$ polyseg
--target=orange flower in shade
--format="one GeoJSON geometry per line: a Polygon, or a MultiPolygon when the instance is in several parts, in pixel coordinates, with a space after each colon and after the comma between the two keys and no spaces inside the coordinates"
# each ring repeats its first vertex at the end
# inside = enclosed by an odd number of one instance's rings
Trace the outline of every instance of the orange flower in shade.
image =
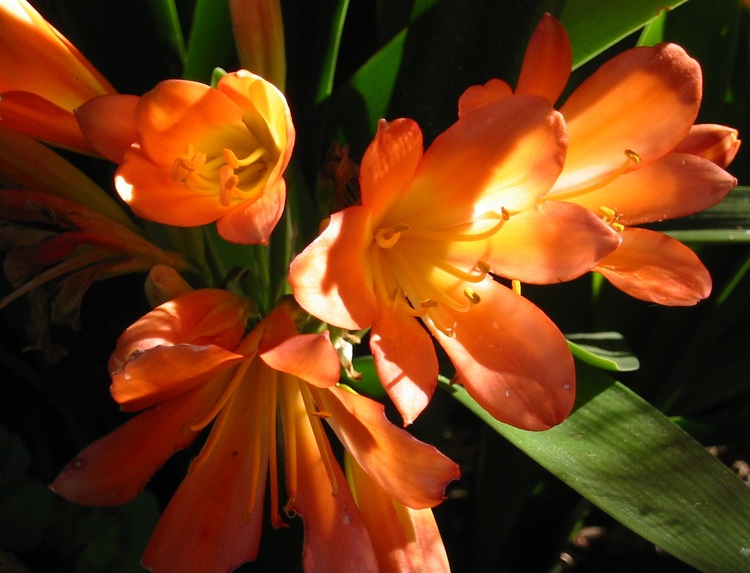
{"type": "Polygon", "coordinates": [[[421,130],[408,118],[382,124],[363,158],[360,173],[362,204],[333,214],[325,231],[293,261],[289,275],[293,293],[303,308],[323,321],[348,330],[371,328],[370,345],[381,381],[408,425],[426,406],[436,386],[438,365],[430,332],[445,349],[457,369],[457,380],[497,419],[527,429],[545,429],[563,420],[573,406],[575,378],[572,359],[562,334],[537,307],[494,279],[498,277],[532,283],[554,283],[571,279],[587,271],[619,244],[618,234],[587,210],[572,204],[539,202],[560,174],[565,156],[565,128],[560,116],[543,97],[531,96],[501,100],[485,106],[484,113],[469,114],[447,130],[423,154],[421,130]]]}
{"type": "Polygon", "coordinates": [[[222,76],[215,89],[200,83],[183,80],[166,80],[141,97],[115,95],[94,99],[76,112],[85,134],[100,153],[120,164],[115,176],[116,190],[136,214],[145,219],[174,226],[196,226],[216,221],[219,234],[228,241],[246,244],[265,244],[284,208],[286,189],[282,175],[290,159],[295,137],[289,109],[282,93],[268,81],[247,71],[242,70],[222,76]]]}
{"type": "MultiPolygon", "coordinates": [[[[736,185],[736,179],[724,170],[738,150],[737,130],[717,125],[694,125],[703,92],[700,65],[675,44],[664,43],[653,47],[635,47],[613,58],[579,86],[560,108],[568,129],[568,152],[564,169],[550,192],[541,201],[568,201],[585,206],[622,233],[622,245],[594,267],[618,288],[637,298],[666,305],[691,305],[709,296],[711,289],[711,276],[692,250],[664,234],[632,226],[693,214],[716,204],[736,185]]],[[[546,15],[533,36],[525,57],[515,94],[540,94],[553,103],[559,98],[568,80],[572,61],[571,48],[565,31],[555,19],[546,15]]],[[[459,101],[459,115],[464,116],[514,92],[501,80],[492,80],[485,85],[468,88],[459,101]]]]}
{"type": "Polygon", "coordinates": [[[229,7],[240,66],[267,79],[283,91],[286,77],[286,56],[283,21],[280,0],[229,0],[229,7]]]}
{"type": "Polygon", "coordinates": [[[33,347],[43,349],[47,359],[52,362],[65,353],[60,347],[48,340],[49,321],[78,328],[80,307],[83,298],[92,282],[124,274],[148,271],[153,265],[162,264],[184,269],[189,266],[181,255],[165,251],[150,242],[119,207],[103,191],[65,160],[45,146],[25,135],[0,128],[0,170],[13,188],[0,190],[0,250],[6,251],[3,267],[4,274],[15,290],[0,301],[0,308],[27,294],[31,311],[26,331],[34,341],[33,347]]]}
{"type": "Polygon", "coordinates": [[[160,306],[125,330],[110,361],[113,396],[126,411],[145,411],[81,452],[60,474],[50,487],[67,499],[89,505],[119,504],[132,499],[173,452],[191,444],[202,430],[213,422],[210,434],[162,516],[143,556],[143,565],[155,572],[229,571],[257,556],[262,525],[266,475],[269,481],[271,519],[275,528],[284,525],[279,509],[278,438],[283,444],[287,516],[300,515],[305,523],[304,567],[308,571],[350,571],[353,562],[361,571],[378,571],[378,559],[371,539],[382,533],[366,528],[327,438],[322,419],[328,422],[345,447],[373,481],[401,504],[423,510],[441,502],[446,484],[459,476],[456,464],[387,421],[381,404],[336,386],[340,372],[339,360],[327,334],[298,334],[295,308],[282,302],[241,341],[248,309],[246,301],[226,291],[209,289],[188,292],[160,306]]]}
{"type": "Polygon", "coordinates": [[[108,82],[74,46],[52,26],[25,0],[0,0],[0,100],[0,119],[4,126],[33,136],[53,144],[86,152],[94,151],[81,132],[72,111],[93,97],[116,93],[108,82]]]}

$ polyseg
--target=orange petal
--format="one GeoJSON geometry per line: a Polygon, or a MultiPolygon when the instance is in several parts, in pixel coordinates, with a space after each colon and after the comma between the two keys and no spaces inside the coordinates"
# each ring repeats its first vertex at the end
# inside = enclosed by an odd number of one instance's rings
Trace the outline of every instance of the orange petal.
{"type": "Polygon", "coordinates": [[[357,505],[370,534],[378,560],[380,573],[420,573],[429,571],[431,573],[449,572],[450,568],[445,549],[431,509],[414,510],[397,502],[367,474],[349,454],[345,451],[347,472],[357,499],[357,505]]]}
{"type": "Polygon", "coordinates": [[[621,176],[607,185],[575,198],[575,202],[599,213],[602,206],[616,211],[618,222],[628,226],[680,217],[701,211],[718,203],[736,186],[738,180],[710,161],[697,156],[671,153],[658,161],[621,176]]]}
{"type": "Polygon", "coordinates": [[[241,384],[233,397],[214,423],[206,446],[192,463],[187,475],[162,515],[143,556],[142,564],[151,571],[168,571],[176,573],[191,573],[197,571],[232,571],[243,563],[256,558],[262,528],[263,504],[268,463],[268,420],[265,413],[271,405],[269,398],[271,385],[254,380],[252,384],[241,384]]]}
{"type": "Polygon", "coordinates": [[[397,199],[403,194],[410,184],[423,153],[423,143],[421,129],[412,119],[398,119],[391,122],[380,120],[376,136],[365,152],[361,163],[360,172],[361,198],[363,204],[377,213],[385,209],[387,204],[397,199]]]}
{"type": "Polygon", "coordinates": [[[176,156],[185,154],[187,145],[192,144],[201,150],[199,145],[217,129],[224,130],[236,125],[242,132],[247,132],[242,120],[242,109],[225,94],[204,84],[185,80],[167,80],[160,83],[152,90],[142,96],[136,109],[136,128],[143,153],[153,162],[171,169],[176,156]]]}
{"type": "Polygon", "coordinates": [[[171,170],[156,164],[143,154],[140,148],[132,147],[124,155],[123,162],[116,171],[115,186],[120,197],[126,202],[136,215],[144,219],[176,226],[197,226],[209,223],[226,214],[228,209],[219,202],[216,195],[212,193],[200,194],[194,192],[180,181],[175,181],[171,176],[171,170]]]}
{"type": "Polygon", "coordinates": [[[273,185],[266,186],[255,201],[247,201],[239,205],[222,216],[217,221],[217,230],[220,236],[228,241],[239,244],[257,244],[266,245],[273,230],[280,219],[284,209],[286,197],[286,185],[284,179],[277,179],[273,185]]]}
{"type": "Polygon", "coordinates": [[[381,488],[402,504],[417,509],[437,506],[444,498],[444,491],[449,482],[460,477],[459,467],[432,446],[419,441],[406,431],[395,426],[385,417],[383,404],[339,387],[333,387],[317,393],[326,411],[332,414],[327,420],[346,449],[381,488]]]}
{"type": "Polygon", "coordinates": [[[93,148],[84,137],[71,111],[62,108],[42,97],[32,93],[19,91],[7,91],[0,94],[0,117],[4,127],[18,131],[55,145],[79,151],[85,153],[93,153],[93,148]]]}
{"type": "Polygon", "coordinates": [[[437,384],[438,364],[431,337],[424,329],[417,319],[400,310],[390,311],[385,309],[372,326],[370,341],[370,346],[381,383],[403,418],[405,426],[411,424],[429,403],[437,384]]]}
{"type": "Polygon", "coordinates": [[[98,506],[116,505],[129,501],[137,496],[151,477],[175,451],[185,448],[193,442],[198,434],[187,427],[191,420],[203,418],[215,399],[216,386],[207,385],[195,389],[175,399],[163,403],[140,414],[83,450],[62,470],[50,486],[57,494],[71,501],[85,505],[98,506]]]}
{"type": "Polygon", "coordinates": [[[623,243],[617,250],[602,261],[595,269],[602,274],[615,286],[633,297],[646,301],[671,306],[690,306],[710,296],[712,283],[710,275],[694,252],[678,241],[664,234],[643,229],[627,228],[622,233],[623,243]]]}
{"type": "Polygon", "coordinates": [[[492,255],[486,259],[495,274],[508,278],[536,284],[548,284],[571,280],[591,270],[595,264],[616,248],[620,242],[619,235],[594,214],[576,204],[547,201],[511,217],[492,239],[492,255]]]}
{"type": "Polygon", "coordinates": [[[674,148],[673,152],[695,155],[705,158],[721,167],[726,167],[732,162],[740,146],[737,130],[727,126],[712,124],[698,124],[692,126],[688,136],[684,139],[674,148]]]}
{"type": "Polygon", "coordinates": [[[294,297],[307,312],[330,324],[349,330],[356,330],[369,327],[377,314],[378,310],[371,279],[368,253],[372,238],[369,219],[370,211],[362,207],[351,207],[333,215],[325,231],[291,262],[289,279],[294,297]]]}
{"type": "Polygon", "coordinates": [[[93,148],[104,157],[118,164],[122,162],[124,154],[136,140],[135,119],[135,111],[140,98],[135,95],[113,95],[101,96],[88,101],[75,110],[75,117],[84,135],[93,148]]]}
{"type": "Polygon", "coordinates": [[[458,103],[458,114],[459,118],[464,117],[467,113],[504,98],[513,95],[513,91],[507,83],[498,79],[491,79],[483,85],[477,85],[468,87],[460,97],[458,103]]]}
{"type": "Polygon", "coordinates": [[[535,94],[546,98],[551,104],[555,103],[560,96],[568,81],[572,67],[572,50],[568,36],[560,22],[549,14],[545,14],[533,34],[527,48],[515,92],[517,94],[535,94]]]}
{"type": "Polygon", "coordinates": [[[69,112],[88,99],[115,91],[110,85],[82,54],[58,31],[53,27],[25,0],[11,0],[3,2],[0,8],[0,51],[3,55],[3,65],[0,71],[0,92],[17,89],[40,95],[69,112]]]}
{"type": "Polygon", "coordinates": [[[292,318],[282,310],[275,310],[265,319],[263,337],[258,346],[261,359],[271,368],[285,372],[317,386],[324,387],[332,386],[338,382],[341,375],[341,366],[338,355],[331,342],[330,335],[327,331],[321,334],[299,334],[292,318]]]}
{"type": "Polygon", "coordinates": [[[174,181],[164,169],[137,155],[132,148],[125,154],[125,161],[116,171],[115,186],[118,193],[136,215],[143,219],[180,227],[191,227],[204,225],[215,221],[228,213],[227,207],[220,204],[216,195],[198,194],[192,191],[181,182],[174,181]]]}
{"type": "Polygon", "coordinates": [[[639,47],[628,50],[607,62],[572,94],[561,109],[568,127],[569,147],[564,170],[553,191],[561,193],[583,186],[589,186],[612,175],[628,163],[626,149],[635,152],[644,164],[652,162],[669,152],[688,134],[697,114],[701,98],[701,72],[699,64],[687,55],[681,47],[673,44],[661,44],[654,47],[639,47]]]}
{"type": "Polygon", "coordinates": [[[199,345],[213,344],[226,349],[234,349],[244,334],[248,308],[247,301],[231,292],[220,289],[199,289],[180,296],[160,306],[148,313],[128,328],[118,340],[116,349],[110,359],[109,368],[111,373],[134,355],[156,346],[185,343],[199,345]]]}
{"type": "Polygon", "coordinates": [[[215,346],[201,346],[181,344],[170,346],[158,346],[142,351],[126,362],[117,370],[111,373],[112,380],[111,391],[112,396],[125,411],[137,411],[177,396],[221,373],[230,374],[229,368],[245,358],[215,346]]]}
{"type": "Polygon", "coordinates": [[[466,313],[453,312],[456,335],[453,339],[432,326],[432,331],[451,359],[457,370],[456,379],[483,408],[500,421],[526,430],[544,430],[563,421],[573,408],[575,394],[575,374],[573,360],[564,337],[546,315],[528,300],[488,278],[482,283],[471,286],[482,300],[466,313]]]}
{"type": "Polygon", "coordinates": [[[243,110],[243,122],[246,127],[259,141],[260,145],[269,150],[275,150],[280,159],[278,168],[272,176],[274,178],[280,176],[290,159],[295,139],[295,132],[289,108],[284,96],[276,86],[261,77],[246,70],[239,70],[222,76],[217,86],[217,90],[226,95],[243,110]]]}
{"type": "MultiPolygon", "coordinates": [[[[302,559],[304,570],[310,572],[347,573],[355,569],[364,573],[376,573],[378,569],[377,562],[367,529],[360,516],[345,477],[337,462],[329,465],[335,484],[331,480],[320,452],[319,446],[324,447],[327,460],[336,460],[327,440],[319,445],[312,432],[308,417],[299,399],[296,409],[297,414],[294,420],[285,420],[285,423],[295,424],[296,448],[291,454],[296,457],[300,478],[297,483],[296,494],[287,507],[301,516],[305,524],[305,541],[302,559]]],[[[328,390],[321,390],[321,394],[327,394],[328,390]]]]}
{"type": "Polygon", "coordinates": [[[527,95],[501,99],[465,116],[436,138],[425,154],[409,190],[388,216],[389,223],[421,221],[430,229],[466,223],[481,214],[489,212],[499,213],[503,208],[512,213],[528,208],[549,190],[562,169],[566,149],[565,127],[561,117],[546,100],[537,96],[527,95]]]}

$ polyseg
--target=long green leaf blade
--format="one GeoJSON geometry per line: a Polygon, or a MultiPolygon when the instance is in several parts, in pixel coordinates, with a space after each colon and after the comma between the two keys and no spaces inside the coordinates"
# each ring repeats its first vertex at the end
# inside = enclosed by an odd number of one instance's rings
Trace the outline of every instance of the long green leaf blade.
{"type": "Polygon", "coordinates": [[[579,395],[576,409],[566,421],[549,431],[537,433],[520,430],[493,420],[461,387],[441,383],[453,396],[476,414],[495,430],[581,494],[638,534],[704,573],[720,573],[750,571],[750,489],[694,440],[648,403],[600,371],[581,365],[579,372],[579,395]]]}
{"type": "Polygon", "coordinates": [[[561,22],[569,34],[573,48],[573,57],[574,67],[578,67],[656,18],[665,10],[673,9],[687,0],[630,0],[626,2],[602,2],[598,0],[567,0],[560,17],[561,22]]]}

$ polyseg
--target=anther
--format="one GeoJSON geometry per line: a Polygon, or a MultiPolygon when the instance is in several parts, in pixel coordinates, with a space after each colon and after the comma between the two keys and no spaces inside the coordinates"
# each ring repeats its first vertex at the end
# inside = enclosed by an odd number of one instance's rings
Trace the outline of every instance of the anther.
{"type": "Polygon", "coordinates": [[[514,279],[511,281],[512,289],[516,294],[521,295],[521,282],[518,280],[514,279]]]}
{"type": "Polygon", "coordinates": [[[505,221],[509,220],[510,216],[510,214],[506,208],[505,207],[501,207],[501,211],[502,219],[505,221]]]}
{"type": "Polygon", "coordinates": [[[316,411],[314,412],[310,412],[310,416],[318,417],[319,418],[324,419],[332,417],[332,413],[325,411],[316,411]]]}
{"type": "Polygon", "coordinates": [[[463,292],[466,298],[474,305],[478,304],[481,300],[480,296],[473,290],[469,288],[465,288],[463,292]]]}
{"type": "Polygon", "coordinates": [[[627,157],[631,160],[636,163],[640,163],[641,159],[640,155],[634,151],[630,149],[626,149],[624,152],[627,157]]]}
{"type": "Polygon", "coordinates": [[[397,243],[402,233],[410,230],[410,226],[403,224],[399,224],[389,228],[378,229],[375,234],[375,240],[380,247],[384,249],[390,249],[397,243]]]}

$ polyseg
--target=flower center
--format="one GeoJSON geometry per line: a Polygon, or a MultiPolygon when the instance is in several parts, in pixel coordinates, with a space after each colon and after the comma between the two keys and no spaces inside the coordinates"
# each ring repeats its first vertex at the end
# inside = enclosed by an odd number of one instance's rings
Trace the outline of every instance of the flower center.
{"type": "Polygon", "coordinates": [[[446,309],[463,313],[481,302],[481,298],[471,286],[484,280],[491,269],[486,261],[490,248],[489,240],[500,230],[511,215],[502,207],[500,212],[488,211],[466,223],[443,228],[425,229],[402,223],[378,228],[374,233],[371,248],[374,288],[377,296],[390,311],[398,310],[430,322],[445,334],[454,338],[456,323],[442,311],[446,309]],[[451,257],[453,248],[457,254],[451,257]]]}
{"type": "Polygon", "coordinates": [[[258,183],[267,171],[266,150],[262,147],[256,148],[241,159],[230,148],[223,148],[220,153],[210,157],[190,144],[183,155],[176,157],[173,162],[171,176],[173,180],[181,182],[192,191],[201,194],[218,194],[221,205],[228,207],[234,198],[244,202],[259,195],[258,183]]]}

